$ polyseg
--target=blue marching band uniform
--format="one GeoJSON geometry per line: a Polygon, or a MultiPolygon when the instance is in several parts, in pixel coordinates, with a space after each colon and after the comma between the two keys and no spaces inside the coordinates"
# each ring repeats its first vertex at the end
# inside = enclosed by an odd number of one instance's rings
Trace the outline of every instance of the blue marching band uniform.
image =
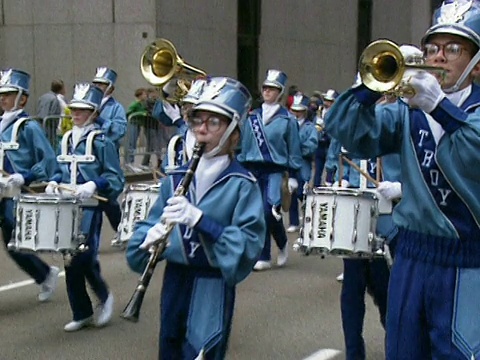
{"type": "Polygon", "coordinates": [[[262,85],[264,92],[276,89],[278,93],[277,98],[268,103],[263,103],[261,108],[253,110],[242,128],[242,136],[240,150],[237,159],[249,170],[254,174],[258,181],[262,192],[264,215],[268,230],[266,235],[264,248],[258,262],[255,265],[255,270],[265,270],[271,268],[271,246],[270,233],[279,247],[279,254],[276,265],[282,266],[286,264],[288,247],[286,232],[282,220],[280,208],[281,202],[281,188],[283,172],[288,172],[290,193],[298,187],[297,174],[302,164],[302,159],[298,124],[286,108],[279,103],[281,97],[284,92],[287,79],[286,73],[276,70],[267,70],[267,76],[262,85]]]}
{"type": "MultiPolygon", "coordinates": [[[[68,145],[62,148],[62,156],[69,155],[83,156],[88,152],[88,136],[94,136],[92,144],[91,152],[95,157],[94,161],[80,162],[76,164],[60,163],[56,172],[51,178],[46,193],[55,193],[58,183],[70,184],[75,190],[75,195],[81,199],[91,198],[95,192],[111,201],[115,201],[121,193],[125,183],[115,145],[104,133],[99,124],[98,114],[103,96],[102,90],[92,84],[76,84],[74,96],[69,105],[72,110],[74,125],[73,129],[65,134],[62,143],[68,145]],[[83,124],[75,124],[76,110],[87,110],[91,113],[83,124]],[[72,166],[77,166],[77,178],[72,178],[72,166]]],[[[81,225],[81,233],[85,234],[87,250],[76,254],[65,265],[66,281],[68,297],[73,315],[73,320],[65,325],[65,331],[77,331],[93,322],[94,309],[86,288],[87,281],[100,302],[96,313],[95,326],[104,326],[111,319],[113,308],[113,297],[100,273],[100,266],[98,255],[102,222],[102,208],[98,206],[84,207],[81,225]]]]}
{"type": "Polygon", "coordinates": [[[447,62],[456,56],[470,56],[467,52],[447,51],[444,44],[441,54],[435,41],[470,42],[477,50],[459,79],[451,79],[447,72],[443,91],[433,75],[423,72],[413,75],[409,81],[416,93],[414,97],[393,104],[374,106],[381,95],[360,84],[340,95],[326,119],[327,130],[350,150],[368,157],[391,153],[399,153],[401,157],[402,188],[403,196],[392,216],[397,229],[395,239],[395,259],[390,278],[387,314],[387,332],[386,351],[387,359],[472,359],[480,357],[480,313],[478,303],[480,292],[480,233],[479,168],[471,165],[479,163],[480,133],[480,119],[476,110],[480,101],[478,87],[472,84],[471,71],[478,62],[480,42],[480,5],[476,2],[445,2],[434,17],[434,24],[427,32],[421,43],[432,49],[433,61],[447,62]]]}
{"type": "MultiPolygon", "coordinates": [[[[56,168],[55,154],[42,129],[37,121],[22,120],[29,116],[23,109],[29,96],[30,74],[14,68],[1,72],[0,85],[0,97],[11,97],[11,107],[1,108],[4,112],[1,118],[0,127],[0,138],[2,143],[1,160],[2,177],[8,175],[6,184],[2,181],[2,193],[8,188],[19,188],[23,185],[28,185],[34,181],[46,181],[52,175],[56,168]],[[12,140],[18,144],[18,149],[7,150],[4,144],[12,143],[12,140]],[[24,121],[18,128],[18,132],[15,137],[13,130],[18,123],[24,121]]],[[[9,256],[16,262],[19,267],[35,280],[41,287],[38,297],[39,301],[46,301],[52,296],[57,284],[59,269],[53,266],[49,266],[34,254],[23,253],[15,251],[8,251],[9,256]]],[[[0,203],[1,228],[4,242],[6,248],[10,240],[16,223],[13,198],[2,196],[0,203]]]]}
{"type": "Polygon", "coordinates": [[[318,139],[317,130],[314,123],[306,118],[309,104],[309,98],[301,94],[299,94],[294,96],[293,102],[290,108],[291,111],[301,115],[297,116],[297,119],[299,127],[299,137],[301,149],[302,160],[300,169],[297,173],[298,188],[293,192],[291,205],[289,211],[290,228],[286,231],[291,232],[298,230],[299,226],[299,210],[298,201],[302,201],[305,193],[306,187],[311,178],[313,158],[318,145],[318,139]]]}
{"type": "Polygon", "coordinates": [[[195,358],[224,359],[232,320],[235,296],[235,285],[249,274],[263,247],[266,228],[262,213],[261,194],[256,179],[235,160],[232,154],[225,154],[224,149],[231,134],[244,121],[251,102],[251,96],[243,85],[235,80],[227,78],[211,78],[193,108],[193,114],[220,114],[229,119],[229,124],[217,146],[201,158],[195,178],[185,198],[181,196],[173,197],[176,187],[185,174],[187,167],[183,166],[171,171],[168,177],[161,179],[160,194],[147,219],[138,223],[127,249],[127,260],[133,270],[143,272],[149,256],[148,247],[150,237],[156,239],[165,233],[159,219],[174,216],[173,204],[184,203],[188,212],[199,214],[194,221],[186,220],[189,216],[174,221],[175,226],[169,237],[169,244],[162,257],[166,262],[161,299],[161,323],[159,359],[191,359],[195,358]]]}

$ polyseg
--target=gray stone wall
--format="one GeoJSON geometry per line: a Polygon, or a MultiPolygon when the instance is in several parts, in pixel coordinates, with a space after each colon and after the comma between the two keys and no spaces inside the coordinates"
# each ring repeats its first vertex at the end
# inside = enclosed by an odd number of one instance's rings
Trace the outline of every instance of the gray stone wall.
{"type": "MultiPolygon", "coordinates": [[[[0,63],[2,68],[13,67],[23,69],[32,74],[31,98],[27,109],[34,114],[37,97],[49,90],[51,79],[61,78],[66,82],[69,97],[75,81],[91,81],[97,66],[103,65],[113,67],[119,74],[115,95],[126,106],[132,101],[134,90],[140,86],[148,86],[139,70],[140,55],[147,44],[160,36],[170,39],[186,61],[205,70],[208,74],[236,76],[237,62],[236,34],[237,28],[237,1],[228,0],[0,0],[0,63]]],[[[356,69],[357,0],[263,0],[259,56],[259,83],[268,68],[280,68],[289,75],[289,84],[295,84],[306,91],[325,90],[330,87],[344,89],[352,82],[356,69]]],[[[410,0],[395,2],[388,0],[373,0],[372,38],[387,37],[399,42],[417,43],[430,22],[429,2],[410,0]]]]}

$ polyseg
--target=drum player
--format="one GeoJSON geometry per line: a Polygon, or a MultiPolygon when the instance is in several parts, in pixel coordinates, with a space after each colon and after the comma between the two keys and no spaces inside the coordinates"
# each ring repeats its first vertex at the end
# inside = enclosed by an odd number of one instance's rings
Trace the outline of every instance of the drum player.
{"type": "Polygon", "coordinates": [[[480,160],[480,118],[477,111],[480,102],[479,87],[472,82],[480,73],[480,3],[476,1],[444,1],[434,15],[433,25],[427,31],[422,41],[426,64],[444,70],[435,74],[420,69],[404,80],[415,93],[403,101],[374,107],[376,102],[382,95],[361,84],[340,95],[326,118],[326,129],[352,151],[368,156],[397,152],[402,155],[402,201],[396,206],[393,218],[397,229],[395,259],[391,272],[388,302],[386,359],[471,359],[480,357],[480,310],[478,303],[480,292],[480,235],[479,185],[480,171],[477,165],[480,160]]]}
{"type": "Polygon", "coordinates": [[[298,126],[297,122],[280,102],[286,86],[287,76],[284,72],[272,69],[267,71],[267,75],[262,86],[263,103],[260,108],[253,110],[250,114],[242,129],[242,138],[238,159],[247,169],[251,171],[258,180],[262,191],[264,214],[268,229],[262,254],[253,269],[257,271],[271,269],[271,245],[270,234],[272,235],[279,249],[277,260],[277,266],[281,267],[286,264],[288,256],[288,242],[280,210],[282,177],[284,172],[288,172],[288,189],[290,194],[298,188],[297,175],[302,163],[302,158],[298,126]]]}
{"type": "MultiPolygon", "coordinates": [[[[2,144],[1,155],[1,163],[2,177],[9,175],[0,182],[1,192],[20,193],[21,186],[27,186],[34,181],[46,181],[54,172],[56,168],[55,153],[37,121],[26,120],[18,129],[17,139],[12,139],[12,133],[15,126],[19,124],[20,119],[28,117],[24,109],[29,97],[30,74],[14,68],[1,72],[0,85],[0,99],[1,107],[4,112],[0,122],[0,136],[2,144]],[[4,150],[12,140],[17,141],[19,149],[4,150]]],[[[56,289],[58,279],[59,267],[49,266],[34,254],[23,253],[13,250],[8,252],[9,256],[16,262],[19,267],[35,280],[40,287],[40,292],[37,299],[42,302],[49,300],[56,289]]],[[[14,201],[11,197],[3,197],[0,202],[0,212],[3,240],[6,247],[10,240],[15,226],[14,201]]]]}
{"type": "Polygon", "coordinates": [[[149,256],[148,248],[158,239],[168,236],[170,244],[162,255],[166,262],[161,299],[161,313],[159,359],[224,359],[233,317],[236,284],[248,276],[263,247],[266,229],[262,211],[261,193],[256,179],[235,160],[234,153],[240,137],[240,124],[245,119],[251,103],[251,97],[247,89],[236,80],[222,77],[214,77],[209,80],[188,119],[189,126],[198,142],[205,144],[204,154],[200,159],[196,173],[187,194],[174,196],[174,190],[186,173],[187,167],[183,166],[161,179],[161,192],[147,219],[138,223],[127,249],[127,260],[132,269],[141,273],[144,269],[149,256]],[[173,232],[168,232],[168,224],[174,225],[173,232]]]}
{"type": "MultiPolygon", "coordinates": [[[[84,208],[81,226],[81,230],[86,236],[87,251],[76,253],[65,267],[67,291],[73,316],[73,320],[65,325],[64,330],[70,332],[79,330],[94,323],[98,328],[105,325],[111,320],[113,309],[113,297],[100,273],[100,265],[98,257],[98,252],[102,222],[102,210],[99,206],[84,208]],[[87,281],[100,301],[95,314],[86,287],[87,281]]],[[[120,165],[116,147],[111,140],[100,131],[93,139],[91,152],[95,157],[93,162],[78,163],[78,171],[76,180],[72,178],[72,168],[75,164],[61,163],[59,169],[51,179],[46,189],[46,193],[60,193],[58,183],[70,184],[74,191],[74,195],[82,200],[91,198],[96,192],[110,200],[116,199],[122,191],[124,186],[124,177],[120,165]]],[[[75,86],[74,96],[69,104],[74,125],[72,131],[65,134],[68,146],[68,155],[84,155],[88,152],[87,145],[88,135],[100,129],[98,118],[98,114],[103,96],[103,91],[94,85],[86,83],[80,83],[75,86]]]]}

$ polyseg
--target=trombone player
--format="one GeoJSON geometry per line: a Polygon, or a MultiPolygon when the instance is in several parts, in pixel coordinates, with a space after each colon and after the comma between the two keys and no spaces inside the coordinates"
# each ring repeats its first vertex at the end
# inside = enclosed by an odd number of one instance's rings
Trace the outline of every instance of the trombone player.
{"type": "Polygon", "coordinates": [[[350,150],[368,157],[398,152],[402,159],[402,199],[395,209],[393,217],[396,228],[396,251],[390,279],[387,312],[386,359],[471,359],[480,357],[480,311],[478,305],[480,290],[480,181],[480,170],[476,165],[480,160],[480,116],[475,110],[480,106],[480,88],[472,82],[480,73],[480,4],[476,1],[445,1],[435,13],[433,23],[421,41],[427,65],[443,70],[443,75],[418,70],[407,79],[410,89],[408,99],[391,104],[375,106],[375,102],[382,96],[382,91],[372,90],[377,84],[364,80],[374,73],[362,75],[362,84],[348,90],[339,97],[326,118],[326,129],[350,150]]]}

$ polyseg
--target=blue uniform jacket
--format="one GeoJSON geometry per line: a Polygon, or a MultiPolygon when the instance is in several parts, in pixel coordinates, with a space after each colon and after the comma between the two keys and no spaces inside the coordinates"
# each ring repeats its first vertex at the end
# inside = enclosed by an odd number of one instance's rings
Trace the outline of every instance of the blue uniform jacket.
{"type": "MultiPolygon", "coordinates": [[[[19,145],[19,150],[5,151],[6,156],[4,160],[4,171],[11,173],[19,173],[24,177],[26,186],[34,181],[46,181],[53,175],[57,168],[55,153],[46,137],[45,133],[37,121],[33,120],[28,120],[19,127],[17,140],[19,145]]],[[[23,112],[1,133],[1,142],[10,142],[12,136],[13,124],[20,118],[28,117],[27,113],[23,112]]]]}
{"type": "Polygon", "coordinates": [[[263,124],[262,117],[262,109],[260,108],[253,111],[243,125],[242,130],[241,148],[237,158],[242,163],[254,163],[275,165],[293,173],[300,169],[302,162],[302,157],[298,125],[297,121],[292,117],[283,106],[278,111],[267,124],[263,124]]]}
{"type": "Polygon", "coordinates": [[[312,163],[314,155],[318,145],[317,131],[313,122],[305,120],[303,124],[299,128],[299,133],[301,148],[302,157],[302,161],[300,171],[300,175],[302,180],[306,182],[310,181],[312,169],[312,163]]]}
{"type": "MultiPolygon", "coordinates": [[[[170,262],[192,266],[192,272],[196,268],[219,269],[228,285],[234,285],[243,280],[251,271],[263,248],[266,229],[263,213],[262,195],[254,177],[234,160],[228,168],[217,178],[201,199],[196,199],[194,186],[190,188],[186,198],[204,212],[202,218],[192,231],[183,225],[176,225],[169,238],[170,243],[162,257],[170,262]]],[[[139,249],[139,245],[143,242],[149,229],[158,222],[168,199],[173,196],[174,190],[186,171],[186,167],[181,167],[161,180],[160,195],[150,212],[147,219],[136,224],[133,234],[129,242],[126,255],[128,263],[133,270],[140,273],[144,270],[149,257],[148,251],[139,249]]]]}
{"type": "Polygon", "coordinates": [[[430,115],[446,131],[437,145],[434,140],[432,131],[425,115],[422,111],[410,108],[400,100],[393,104],[374,106],[380,95],[369,90],[361,84],[359,87],[348,90],[339,97],[326,117],[327,131],[349,149],[368,158],[393,153],[400,153],[403,195],[402,199],[395,209],[393,216],[394,221],[401,231],[407,232],[412,241],[405,240],[407,256],[443,265],[466,267],[480,267],[480,180],[480,167],[476,165],[480,162],[480,115],[478,111],[472,112],[478,105],[480,99],[478,87],[474,86],[470,95],[460,109],[445,98],[430,115]]]}
{"type": "Polygon", "coordinates": [[[127,129],[127,118],[125,110],[123,106],[111,96],[107,101],[102,107],[100,111],[100,116],[96,120],[101,126],[102,130],[104,130],[107,137],[118,147],[121,139],[124,137],[127,129]]]}
{"type": "MultiPolygon", "coordinates": [[[[77,184],[82,184],[92,180],[96,184],[98,194],[107,198],[112,201],[116,199],[122,193],[125,183],[124,173],[121,169],[118,155],[115,146],[110,139],[102,134],[96,136],[93,142],[93,155],[95,155],[95,161],[90,163],[78,163],[78,167],[77,184]]],[[[60,163],[57,171],[51,180],[61,183],[70,183],[70,163],[60,163]]],[[[84,155],[86,150],[86,144],[88,133],[83,135],[79,142],[75,148],[69,147],[69,154],[84,155]]],[[[100,130],[97,123],[94,130],[100,130]]]]}

